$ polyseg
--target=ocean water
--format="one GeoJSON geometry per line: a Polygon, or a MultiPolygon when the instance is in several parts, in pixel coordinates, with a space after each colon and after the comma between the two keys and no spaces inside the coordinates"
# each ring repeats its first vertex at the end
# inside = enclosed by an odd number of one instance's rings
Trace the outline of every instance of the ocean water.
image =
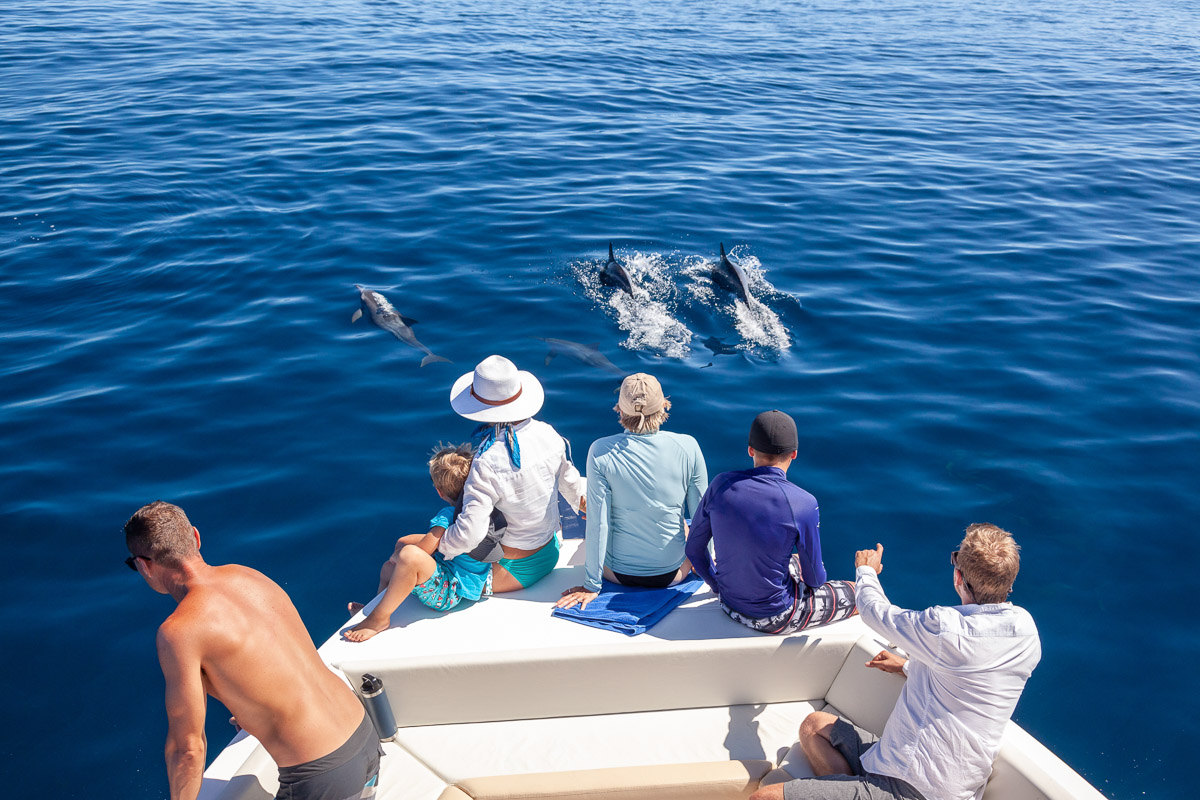
{"type": "MultiPolygon", "coordinates": [[[[885,544],[884,588],[906,607],[955,602],[947,560],[966,523],[989,520],[1013,530],[1024,551],[1014,598],[1037,618],[1045,652],[1015,718],[1111,798],[1192,796],[1189,758],[1199,705],[1191,685],[1200,645],[1193,605],[1200,501],[1200,8],[1158,0],[712,2],[381,0],[6,0],[0,11],[0,520],[6,552],[0,583],[3,797],[165,798],[163,685],[154,650],[155,627],[174,607],[127,570],[121,524],[141,504],[160,497],[181,503],[201,531],[207,559],[258,567],[286,588],[318,641],[344,620],[347,600],[368,598],[395,535],[420,529],[437,505],[423,463],[430,447],[470,433],[447,405],[452,380],[495,351],[538,373],[548,392],[542,416],[570,438],[580,459],[592,439],[614,432],[613,374],[562,355],[548,362],[543,336],[593,344],[620,369],[657,374],[674,403],[668,428],[697,436],[713,473],[745,466],[745,429],[760,409],[782,407],[798,419],[802,450],[790,476],[820,499],[826,564],[832,576],[849,577],[854,549],[885,544]],[[358,282],[384,292],[446,363],[420,367],[421,353],[352,317],[358,282]],[[713,288],[709,272],[721,243],[746,266],[756,300],[748,306],[713,288]],[[595,280],[610,240],[643,289],[636,298],[616,295],[595,280]]],[[[211,759],[232,733],[212,702],[207,727],[211,759]]]]}

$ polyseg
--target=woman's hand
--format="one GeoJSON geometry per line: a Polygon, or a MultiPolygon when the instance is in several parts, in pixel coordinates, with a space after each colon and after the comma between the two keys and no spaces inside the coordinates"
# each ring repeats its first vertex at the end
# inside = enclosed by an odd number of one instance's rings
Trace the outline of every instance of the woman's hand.
{"type": "Polygon", "coordinates": [[[563,592],[560,600],[556,602],[556,607],[569,609],[580,603],[582,609],[586,609],[587,605],[597,597],[598,593],[586,590],[584,586],[578,586],[567,589],[563,592]]]}

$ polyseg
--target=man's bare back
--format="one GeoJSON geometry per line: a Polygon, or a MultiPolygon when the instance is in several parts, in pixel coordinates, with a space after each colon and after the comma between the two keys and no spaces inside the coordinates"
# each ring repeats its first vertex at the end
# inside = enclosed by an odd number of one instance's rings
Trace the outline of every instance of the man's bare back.
{"type": "Polygon", "coordinates": [[[381,752],[377,735],[352,690],[322,662],[297,612],[286,593],[266,576],[245,566],[209,566],[200,555],[201,536],[180,507],[157,500],[140,508],[123,526],[130,555],[126,562],[154,591],[172,596],[178,607],[158,629],[157,648],[166,683],[167,739],[165,752],[171,800],[196,800],[202,783],[207,745],[204,728],[208,694],[223,702],[246,731],[255,736],[279,766],[280,792],[290,798],[373,796],[381,752]]]}
{"type": "Polygon", "coordinates": [[[363,718],[364,710],[349,688],[321,661],[298,614],[286,593],[265,575],[243,566],[205,566],[197,570],[175,612],[159,627],[158,648],[164,670],[178,671],[177,689],[171,690],[172,676],[168,675],[168,714],[177,705],[184,712],[198,708],[202,725],[205,692],[221,701],[246,731],[257,738],[280,767],[292,766],[327,755],[346,742],[363,718]]]}

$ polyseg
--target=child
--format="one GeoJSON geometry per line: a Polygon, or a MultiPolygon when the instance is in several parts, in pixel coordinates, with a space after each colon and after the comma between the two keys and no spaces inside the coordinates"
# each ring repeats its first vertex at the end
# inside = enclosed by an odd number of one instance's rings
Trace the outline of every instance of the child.
{"type": "MultiPolygon", "coordinates": [[[[472,451],[468,444],[438,448],[429,462],[431,480],[440,498],[453,505],[444,508],[432,519],[428,533],[407,535],[397,540],[394,552],[381,569],[378,592],[387,591],[368,618],[343,634],[348,641],[364,641],[389,627],[391,615],[411,593],[423,604],[437,611],[448,611],[465,599],[475,601],[492,595],[492,561],[498,560],[501,554],[498,540],[505,523],[499,511],[494,514],[488,538],[470,553],[447,560],[437,549],[439,542],[461,507],[463,489],[472,464],[472,451]]],[[[352,614],[362,609],[363,604],[351,603],[348,608],[352,614]]]]}

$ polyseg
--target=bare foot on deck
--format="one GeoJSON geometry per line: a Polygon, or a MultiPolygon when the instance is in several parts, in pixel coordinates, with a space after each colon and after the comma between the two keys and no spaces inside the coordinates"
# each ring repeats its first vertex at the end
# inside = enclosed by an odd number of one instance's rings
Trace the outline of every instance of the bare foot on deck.
{"type": "Polygon", "coordinates": [[[343,633],[345,639],[352,642],[363,642],[390,627],[390,619],[377,620],[373,612],[370,616],[357,625],[352,627],[343,633]]]}
{"type": "Polygon", "coordinates": [[[364,608],[365,604],[361,603],[354,602],[350,602],[347,606],[348,611],[352,616],[356,614],[364,608]]]}

